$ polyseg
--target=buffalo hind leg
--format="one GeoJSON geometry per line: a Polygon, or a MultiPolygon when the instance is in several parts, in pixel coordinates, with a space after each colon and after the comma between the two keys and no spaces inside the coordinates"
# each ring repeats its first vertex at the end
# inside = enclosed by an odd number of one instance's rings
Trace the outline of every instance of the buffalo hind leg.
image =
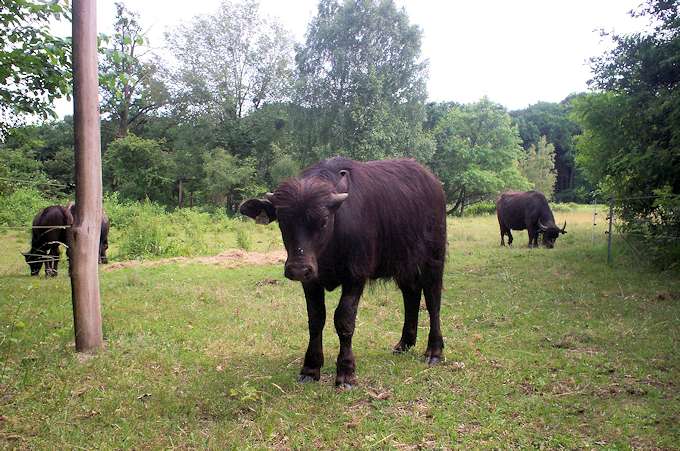
{"type": "Polygon", "coordinates": [[[316,381],[320,380],[320,370],[324,363],[322,339],[322,334],[326,319],[326,310],[324,300],[325,293],[323,287],[317,284],[303,285],[306,300],[308,316],[309,338],[309,344],[305,356],[303,366],[298,377],[298,382],[302,383],[316,381]]]}
{"type": "Polygon", "coordinates": [[[394,353],[403,353],[416,344],[419,309],[420,308],[421,288],[400,287],[403,295],[404,311],[405,315],[401,338],[397,344],[393,349],[394,353]]]}
{"type": "Polygon", "coordinates": [[[442,270],[439,270],[433,281],[424,286],[424,295],[429,316],[430,322],[430,329],[428,339],[428,343],[425,355],[426,363],[431,366],[437,364],[442,360],[444,343],[441,331],[440,316],[442,281],[442,270]]]}
{"type": "Polygon", "coordinates": [[[334,318],[335,327],[339,338],[340,348],[337,360],[335,385],[341,388],[351,388],[356,383],[355,368],[356,370],[355,358],[352,349],[352,339],[355,327],[356,316],[360,297],[363,291],[365,281],[343,284],[341,297],[338,306],[335,311],[334,318]]]}

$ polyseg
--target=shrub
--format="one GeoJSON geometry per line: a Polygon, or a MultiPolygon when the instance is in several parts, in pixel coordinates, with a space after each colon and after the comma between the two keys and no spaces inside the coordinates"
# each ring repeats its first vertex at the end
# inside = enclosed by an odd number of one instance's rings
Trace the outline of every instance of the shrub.
{"type": "Polygon", "coordinates": [[[33,188],[19,188],[8,194],[4,195],[0,195],[0,225],[16,227],[24,226],[29,227],[38,211],[51,204],[57,203],[46,198],[37,190],[33,188]]]}
{"type": "Polygon", "coordinates": [[[236,231],[236,238],[238,247],[243,250],[248,251],[252,248],[252,242],[250,237],[250,233],[243,227],[239,227],[236,231]]]}
{"type": "Polygon", "coordinates": [[[464,216],[473,216],[495,214],[496,209],[495,202],[491,201],[481,201],[468,206],[464,210],[464,216]]]}

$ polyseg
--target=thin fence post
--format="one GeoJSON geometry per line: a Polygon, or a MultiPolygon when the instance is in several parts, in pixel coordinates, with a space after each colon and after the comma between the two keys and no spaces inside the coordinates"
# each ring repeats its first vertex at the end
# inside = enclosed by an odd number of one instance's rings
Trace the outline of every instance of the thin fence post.
{"type": "Polygon", "coordinates": [[[612,227],[613,223],[614,205],[614,199],[613,196],[610,200],[608,220],[608,242],[607,261],[608,265],[612,265],[612,227]]]}
{"type": "Polygon", "coordinates": [[[591,247],[594,247],[595,237],[595,228],[597,224],[596,222],[597,216],[596,198],[594,196],[592,201],[593,209],[593,220],[591,232],[591,247]]]}

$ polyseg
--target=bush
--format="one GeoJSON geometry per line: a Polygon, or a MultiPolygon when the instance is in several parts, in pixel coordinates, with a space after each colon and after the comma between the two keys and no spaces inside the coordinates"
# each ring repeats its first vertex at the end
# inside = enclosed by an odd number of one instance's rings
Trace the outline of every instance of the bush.
{"type": "Polygon", "coordinates": [[[33,188],[19,188],[8,194],[4,195],[0,195],[0,225],[6,226],[17,227],[25,226],[30,227],[34,218],[38,211],[52,204],[58,203],[45,198],[39,191],[33,188]]]}
{"type": "Polygon", "coordinates": [[[250,233],[243,227],[239,227],[236,232],[236,236],[237,242],[238,247],[248,252],[252,247],[252,242],[250,237],[250,233]]]}
{"type": "Polygon", "coordinates": [[[464,210],[464,216],[473,216],[495,214],[496,209],[495,202],[491,201],[481,201],[468,206],[464,210]]]}
{"type": "MultiPolygon", "coordinates": [[[[126,259],[203,255],[214,250],[223,244],[218,239],[233,228],[233,220],[218,212],[209,213],[190,208],[167,212],[164,207],[152,202],[119,201],[116,195],[106,195],[105,209],[110,218],[112,233],[119,235],[115,240],[119,245],[116,257],[126,259]]],[[[248,246],[249,242],[243,241],[248,246]]]]}

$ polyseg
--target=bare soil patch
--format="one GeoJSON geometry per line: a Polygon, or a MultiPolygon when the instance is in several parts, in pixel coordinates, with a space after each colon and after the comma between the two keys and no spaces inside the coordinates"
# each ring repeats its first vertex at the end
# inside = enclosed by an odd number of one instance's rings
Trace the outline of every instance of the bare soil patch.
{"type": "Polygon", "coordinates": [[[155,260],[135,260],[111,263],[107,265],[100,266],[100,270],[107,272],[110,271],[133,267],[152,267],[175,263],[184,264],[201,264],[212,265],[227,268],[234,268],[249,265],[263,265],[283,263],[286,259],[286,254],[285,250],[280,250],[269,252],[250,252],[238,249],[231,249],[214,256],[188,257],[174,257],[155,260]]]}

